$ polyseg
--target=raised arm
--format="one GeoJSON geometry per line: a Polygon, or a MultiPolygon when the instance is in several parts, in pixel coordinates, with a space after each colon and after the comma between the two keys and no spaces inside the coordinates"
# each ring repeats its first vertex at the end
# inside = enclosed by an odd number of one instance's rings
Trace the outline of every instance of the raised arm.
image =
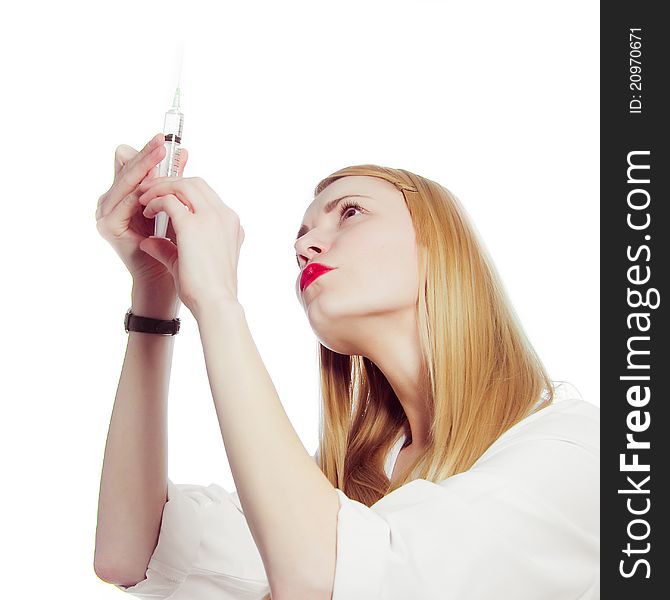
{"type": "MultiPolygon", "coordinates": [[[[94,568],[97,576],[108,582],[131,585],[143,579],[150,558],[157,544],[167,489],[167,401],[171,366],[175,337],[130,331],[128,335],[128,342],[108,432],[101,478],[94,562],[94,568]]],[[[177,316],[180,304],[176,294],[165,293],[154,286],[144,285],[135,282],[132,293],[132,309],[134,314],[163,319],[171,319],[177,316]]]]}

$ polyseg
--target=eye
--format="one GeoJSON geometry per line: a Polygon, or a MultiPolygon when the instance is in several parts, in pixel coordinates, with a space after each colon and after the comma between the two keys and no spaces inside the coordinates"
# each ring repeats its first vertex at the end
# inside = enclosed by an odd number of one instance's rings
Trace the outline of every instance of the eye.
{"type": "Polygon", "coordinates": [[[340,221],[344,220],[343,218],[345,213],[350,209],[356,209],[360,211],[364,210],[356,203],[352,201],[351,201],[343,203],[340,207],[340,213],[341,217],[340,221]]]}
{"type": "MultiPolygon", "coordinates": [[[[340,206],[339,213],[340,211],[340,223],[344,218],[344,214],[350,209],[355,209],[361,211],[365,210],[357,203],[352,201],[347,202],[343,202],[340,206]]],[[[298,254],[296,254],[296,260],[300,269],[302,266],[300,262],[300,258],[298,254]]]]}

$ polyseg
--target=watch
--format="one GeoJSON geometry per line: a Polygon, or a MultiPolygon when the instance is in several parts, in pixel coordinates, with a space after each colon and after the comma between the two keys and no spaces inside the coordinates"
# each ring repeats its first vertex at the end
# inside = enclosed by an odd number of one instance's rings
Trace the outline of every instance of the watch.
{"type": "Polygon", "coordinates": [[[173,335],[177,334],[180,328],[180,319],[176,318],[171,320],[163,320],[154,318],[139,316],[132,313],[132,306],[125,315],[124,326],[126,333],[133,331],[147,333],[167,335],[173,335]]]}

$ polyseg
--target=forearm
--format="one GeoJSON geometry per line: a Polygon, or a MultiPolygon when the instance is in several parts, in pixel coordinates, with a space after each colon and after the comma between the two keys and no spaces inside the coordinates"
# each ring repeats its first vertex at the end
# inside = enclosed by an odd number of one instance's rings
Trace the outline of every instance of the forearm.
{"type": "MultiPolygon", "coordinates": [[[[143,579],[145,569],[157,543],[167,487],[167,398],[175,337],[129,331],[126,351],[110,422],[104,455],[100,487],[94,564],[96,573],[104,578],[143,579]]],[[[135,314],[164,319],[176,318],[179,308],[178,299],[154,289],[134,286],[132,297],[132,309],[135,314]]]]}
{"type": "Polygon", "coordinates": [[[209,380],[225,448],[237,490],[248,524],[264,563],[273,592],[327,587],[334,577],[336,538],[336,521],[339,502],[334,488],[305,449],[287,416],[250,333],[242,306],[237,303],[221,304],[201,309],[197,317],[209,380]]]}

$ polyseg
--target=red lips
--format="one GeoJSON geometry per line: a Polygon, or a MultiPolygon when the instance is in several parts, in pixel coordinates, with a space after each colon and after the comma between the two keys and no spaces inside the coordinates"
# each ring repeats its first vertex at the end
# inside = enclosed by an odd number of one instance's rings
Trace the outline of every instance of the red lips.
{"type": "Polygon", "coordinates": [[[333,269],[333,268],[327,266],[319,263],[313,263],[305,267],[301,275],[300,282],[300,290],[301,292],[315,279],[321,275],[333,269]]]}

